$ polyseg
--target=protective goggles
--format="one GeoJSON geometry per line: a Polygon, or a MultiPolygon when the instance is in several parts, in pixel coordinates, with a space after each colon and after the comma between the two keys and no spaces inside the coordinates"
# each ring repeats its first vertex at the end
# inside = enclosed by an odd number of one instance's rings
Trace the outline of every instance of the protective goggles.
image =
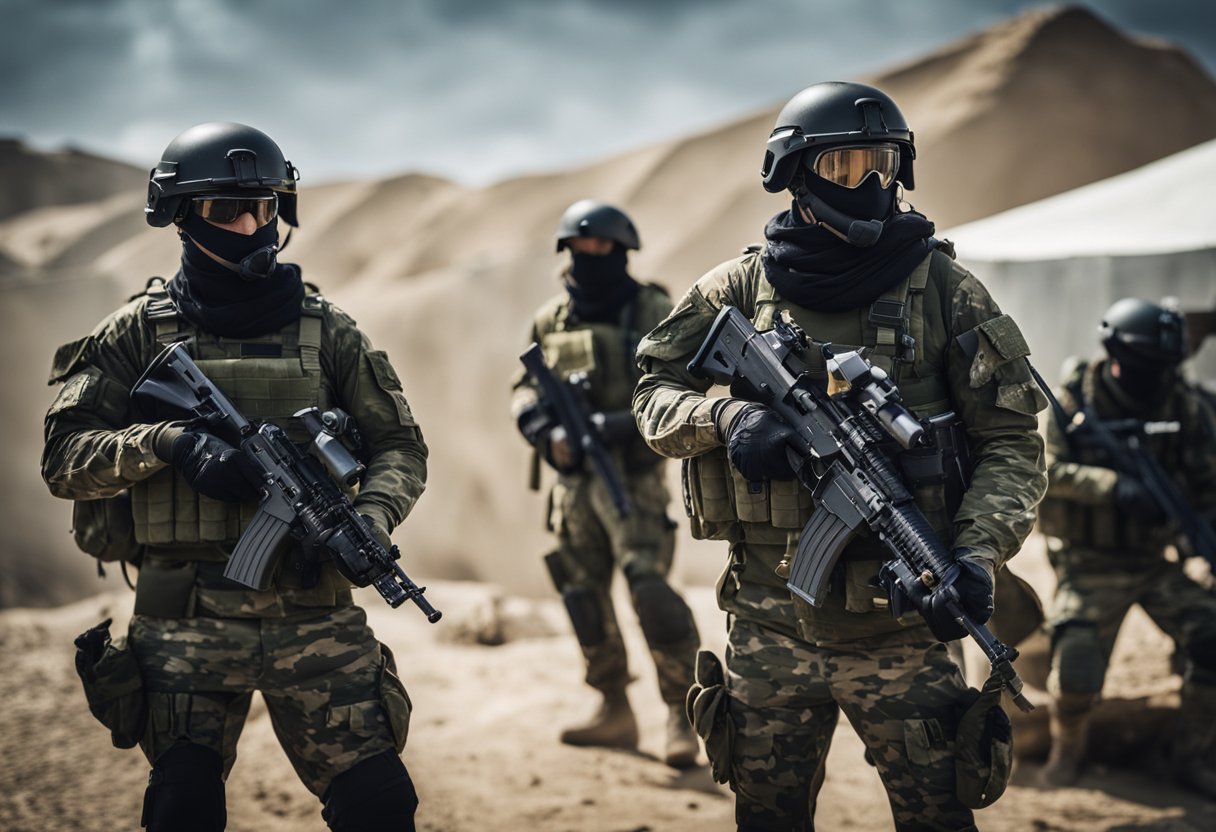
{"type": "Polygon", "coordinates": [[[272,193],[268,195],[254,196],[233,196],[217,195],[192,197],[191,202],[193,212],[204,219],[217,224],[230,224],[245,213],[251,213],[259,228],[274,220],[278,213],[278,196],[272,193]]]}
{"type": "Polygon", "coordinates": [[[899,169],[900,153],[896,144],[870,144],[866,145],[827,148],[815,156],[809,167],[818,176],[832,183],[851,189],[858,187],[870,173],[878,172],[881,188],[887,189],[894,180],[899,169]]]}

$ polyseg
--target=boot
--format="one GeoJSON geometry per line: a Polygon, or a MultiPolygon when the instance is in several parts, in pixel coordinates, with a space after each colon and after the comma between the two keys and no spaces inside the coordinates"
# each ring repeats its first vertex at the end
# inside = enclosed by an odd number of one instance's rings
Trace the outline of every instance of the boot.
{"type": "Polygon", "coordinates": [[[1073,712],[1061,712],[1054,702],[1050,712],[1051,749],[1048,759],[1039,775],[1042,784],[1049,787],[1066,787],[1075,785],[1080,776],[1088,739],[1090,714],[1088,710],[1073,712]]]}
{"type": "Polygon", "coordinates": [[[667,765],[679,769],[692,767],[696,765],[699,748],[698,738],[689,723],[685,708],[682,704],[671,704],[669,708],[666,731],[666,746],[664,760],[667,765]]]}
{"type": "Polygon", "coordinates": [[[1216,688],[1205,684],[1197,684],[1187,680],[1182,689],[1182,699],[1171,761],[1171,769],[1174,780],[1181,785],[1210,799],[1216,799],[1216,688]]]}
{"type": "Polygon", "coordinates": [[[636,749],[638,742],[638,729],[635,717],[623,688],[618,690],[602,692],[603,701],[599,710],[587,723],[569,728],[562,732],[560,737],[561,743],[577,746],[595,746],[630,749],[636,749]]]}

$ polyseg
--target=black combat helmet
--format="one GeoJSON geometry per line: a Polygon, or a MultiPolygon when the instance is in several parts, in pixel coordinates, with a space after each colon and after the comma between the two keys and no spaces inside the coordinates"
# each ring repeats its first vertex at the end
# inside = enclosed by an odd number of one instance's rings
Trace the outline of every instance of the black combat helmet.
{"type": "Polygon", "coordinates": [[[163,227],[184,217],[189,197],[202,194],[231,192],[243,189],[271,190],[278,194],[278,214],[292,226],[298,226],[296,206],[296,186],[298,172],[271,138],[255,128],[231,122],[209,122],[189,128],[170,142],[157,166],[151,170],[145,212],[148,223],[155,227],[163,227]]]}
{"type": "Polygon", "coordinates": [[[1103,346],[1111,357],[1124,364],[1153,365],[1165,369],[1175,366],[1187,356],[1187,343],[1184,318],[1177,312],[1150,301],[1134,298],[1126,298],[1116,302],[1104,314],[1099,330],[1103,346]]]}
{"type": "Polygon", "coordinates": [[[915,157],[914,138],[901,111],[887,94],[876,88],[858,83],[833,81],[814,84],[795,95],[781,110],[768,140],[761,173],[765,189],[775,194],[789,187],[804,153],[830,146],[891,142],[899,146],[900,158],[896,178],[907,191],[914,188],[912,161],[915,157]]]}
{"type": "Polygon", "coordinates": [[[609,204],[594,199],[585,199],[572,204],[561,217],[555,233],[556,249],[560,253],[568,239],[575,237],[600,237],[612,240],[627,249],[640,249],[640,239],[632,220],[621,210],[609,204]]]}

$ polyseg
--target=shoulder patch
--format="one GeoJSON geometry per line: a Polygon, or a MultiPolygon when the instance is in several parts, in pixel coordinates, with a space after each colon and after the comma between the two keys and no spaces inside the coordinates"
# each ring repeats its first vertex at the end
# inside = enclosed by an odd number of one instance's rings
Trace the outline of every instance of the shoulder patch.
{"type": "Polygon", "coordinates": [[[51,385],[64,381],[84,365],[93,344],[93,336],[89,335],[63,345],[57,349],[53,358],[51,371],[47,383],[51,385]]]}

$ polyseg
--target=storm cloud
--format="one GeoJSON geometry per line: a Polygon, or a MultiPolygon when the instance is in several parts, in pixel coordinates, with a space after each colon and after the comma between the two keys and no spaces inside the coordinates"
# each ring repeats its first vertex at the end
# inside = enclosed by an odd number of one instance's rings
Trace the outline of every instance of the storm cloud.
{"type": "MultiPolygon", "coordinates": [[[[326,0],[0,0],[0,134],[20,136],[40,146],[74,145],[149,167],[176,132],[204,120],[233,120],[254,124],[276,137],[309,181],[420,169],[474,184],[524,172],[559,168],[701,129],[776,103],[812,81],[855,76],[911,59],[935,46],[1039,4],[1009,0],[979,4],[965,0],[833,2],[800,0],[596,1],[370,0],[340,4],[326,0]]],[[[1208,2],[1113,0],[1088,4],[1119,27],[1180,41],[1211,71],[1216,67],[1216,14],[1208,2]]]]}

